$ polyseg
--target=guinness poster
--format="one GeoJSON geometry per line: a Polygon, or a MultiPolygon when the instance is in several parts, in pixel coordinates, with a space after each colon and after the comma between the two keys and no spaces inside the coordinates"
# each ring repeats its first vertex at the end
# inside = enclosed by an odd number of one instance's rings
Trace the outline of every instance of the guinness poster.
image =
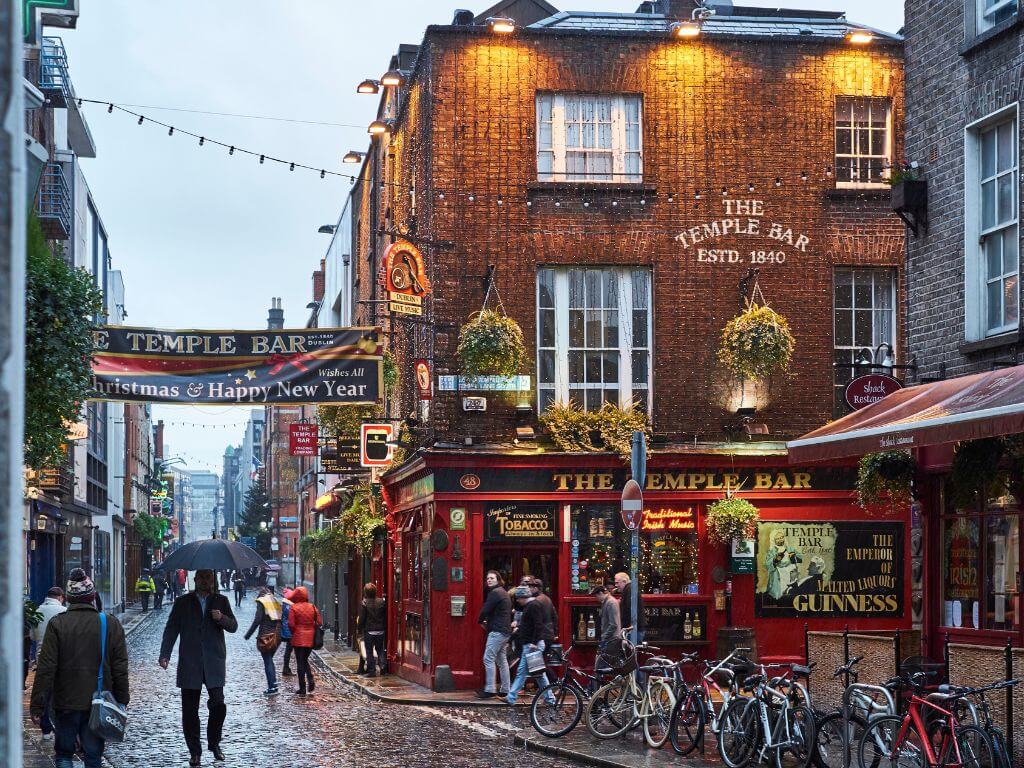
{"type": "Polygon", "coordinates": [[[758,522],[755,557],[756,565],[755,616],[760,617],[826,617],[849,616],[898,617],[903,615],[904,589],[903,524],[891,522],[771,522],[758,522]]]}
{"type": "Polygon", "coordinates": [[[108,325],[95,331],[91,398],[101,400],[218,405],[315,404],[370,404],[382,397],[382,362],[378,328],[351,328],[245,331],[161,330],[108,325]]]}
{"type": "Polygon", "coordinates": [[[545,542],[558,540],[557,512],[558,506],[551,504],[510,502],[487,505],[484,517],[484,538],[488,541],[528,541],[545,542]]]}

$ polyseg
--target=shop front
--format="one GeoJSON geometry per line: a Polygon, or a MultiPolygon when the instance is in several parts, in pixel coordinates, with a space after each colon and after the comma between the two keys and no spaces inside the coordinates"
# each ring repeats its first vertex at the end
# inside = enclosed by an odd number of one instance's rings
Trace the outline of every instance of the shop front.
{"type": "MultiPolygon", "coordinates": [[[[639,539],[639,580],[645,606],[646,640],[673,654],[695,650],[713,657],[721,630],[753,626],[761,658],[803,659],[805,627],[821,630],[849,628],[884,630],[909,627],[909,566],[905,554],[907,514],[869,518],[855,501],[852,467],[796,468],[788,466],[782,445],[763,445],[743,456],[720,451],[655,451],[649,458],[639,539]],[[705,523],[707,506],[733,492],[757,505],[761,517],[754,539],[729,547],[709,542],[705,523]]],[[[600,633],[598,605],[589,593],[596,584],[611,584],[616,572],[629,572],[630,535],[621,518],[619,498],[629,470],[614,455],[432,450],[384,479],[389,511],[389,545],[394,556],[389,582],[391,657],[400,675],[433,688],[438,682],[437,667],[447,666],[457,689],[479,687],[484,635],[476,620],[484,598],[484,575],[497,570],[509,586],[528,574],[541,579],[559,612],[558,640],[589,652],[600,633]]]]}

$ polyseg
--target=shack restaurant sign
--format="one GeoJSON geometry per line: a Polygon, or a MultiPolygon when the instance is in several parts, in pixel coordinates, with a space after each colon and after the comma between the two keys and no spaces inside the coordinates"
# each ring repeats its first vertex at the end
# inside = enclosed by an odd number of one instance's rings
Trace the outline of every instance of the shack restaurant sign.
{"type": "Polygon", "coordinates": [[[873,404],[903,387],[900,381],[890,376],[881,374],[866,374],[855,378],[847,386],[845,392],[846,403],[855,411],[873,404]]]}
{"type": "Polygon", "coordinates": [[[557,506],[550,504],[522,503],[504,503],[487,506],[484,518],[484,539],[490,541],[514,540],[533,541],[554,541],[557,537],[557,506]]]}
{"type": "Polygon", "coordinates": [[[226,331],[162,330],[109,325],[95,331],[90,398],[98,400],[222,405],[251,404],[373,404],[382,396],[383,390],[379,328],[342,328],[265,331],[226,331]]]}

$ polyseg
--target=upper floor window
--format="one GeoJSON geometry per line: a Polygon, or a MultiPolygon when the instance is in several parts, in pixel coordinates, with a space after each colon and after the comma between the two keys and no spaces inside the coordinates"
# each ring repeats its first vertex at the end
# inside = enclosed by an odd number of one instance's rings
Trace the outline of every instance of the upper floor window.
{"type": "Polygon", "coordinates": [[[981,33],[1012,17],[1017,10],[1018,0],[973,0],[976,4],[976,32],[981,33]]]}
{"type": "Polygon", "coordinates": [[[651,333],[650,271],[645,268],[545,268],[538,271],[538,407],[542,412],[551,402],[566,403],[571,400],[588,410],[597,410],[605,401],[621,407],[632,405],[647,411],[650,405],[651,333]]]}
{"type": "Polygon", "coordinates": [[[980,228],[980,241],[984,264],[983,277],[986,332],[990,334],[1015,329],[1018,322],[1018,281],[1019,277],[1016,127],[1015,121],[1011,120],[982,130],[979,135],[980,167],[978,174],[981,223],[980,228]]]}
{"type": "Polygon", "coordinates": [[[837,187],[879,186],[884,184],[892,158],[891,138],[891,101],[887,98],[863,97],[837,97],[835,109],[835,158],[837,187]]]}
{"type": "Polygon", "coordinates": [[[546,93],[537,95],[537,171],[539,181],[554,181],[638,183],[642,181],[642,109],[640,96],[546,93]]]}
{"type": "Polygon", "coordinates": [[[857,375],[868,373],[888,373],[884,368],[871,367],[872,363],[888,365],[895,361],[896,331],[896,270],[881,268],[837,268],[834,277],[834,414],[841,415],[848,411],[845,401],[845,387],[857,375]]]}

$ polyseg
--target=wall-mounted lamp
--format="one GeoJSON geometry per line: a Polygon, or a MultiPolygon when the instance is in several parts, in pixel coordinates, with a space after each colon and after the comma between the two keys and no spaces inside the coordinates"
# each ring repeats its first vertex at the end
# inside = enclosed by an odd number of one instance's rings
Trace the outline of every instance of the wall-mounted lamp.
{"type": "Polygon", "coordinates": [[[380,84],[377,80],[369,79],[365,79],[358,84],[356,91],[359,94],[368,94],[372,95],[378,93],[380,84]]]}
{"type": "Polygon", "coordinates": [[[380,79],[380,85],[387,87],[392,87],[401,86],[403,79],[401,73],[397,70],[392,69],[386,72],[380,79]]]}
{"type": "Polygon", "coordinates": [[[356,164],[361,162],[366,153],[355,151],[348,151],[343,157],[342,162],[349,164],[356,164]]]}
{"type": "Polygon", "coordinates": [[[381,120],[374,120],[368,127],[368,132],[370,135],[377,136],[392,132],[392,128],[389,121],[381,120]]]}
{"type": "Polygon", "coordinates": [[[489,17],[486,21],[492,32],[496,34],[510,34],[516,30],[516,23],[514,19],[506,17],[489,17]]]}
{"type": "Polygon", "coordinates": [[[671,30],[672,35],[677,38],[694,38],[700,35],[701,31],[701,25],[699,20],[690,20],[676,23],[672,25],[671,30]]]}
{"type": "Polygon", "coordinates": [[[846,40],[852,44],[859,45],[865,45],[871,43],[874,39],[874,35],[866,30],[850,30],[847,35],[846,40]]]}
{"type": "Polygon", "coordinates": [[[318,229],[318,233],[323,234],[329,234],[333,235],[337,229],[336,225],[324,224],[326,225],[321,225],[318,229]]]}

